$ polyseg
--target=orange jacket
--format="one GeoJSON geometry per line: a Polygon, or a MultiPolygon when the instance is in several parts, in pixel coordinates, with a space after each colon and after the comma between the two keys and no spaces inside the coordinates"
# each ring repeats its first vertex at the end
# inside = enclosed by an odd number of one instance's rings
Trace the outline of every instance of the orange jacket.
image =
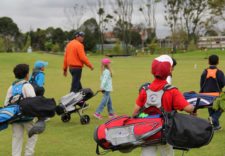
{"type": "Polygon", "coordinates": [[[68,67],[80,67],[82,68],[84,64],[90,68],[93,68],[92,64],[90,62],[87,57],[85,53],[83,44],[78,41],[78,40],[75,39],[71,41],[67,44],[65,51],[64,58],[64,63],[63,70],[66,71],[68,67]]]}

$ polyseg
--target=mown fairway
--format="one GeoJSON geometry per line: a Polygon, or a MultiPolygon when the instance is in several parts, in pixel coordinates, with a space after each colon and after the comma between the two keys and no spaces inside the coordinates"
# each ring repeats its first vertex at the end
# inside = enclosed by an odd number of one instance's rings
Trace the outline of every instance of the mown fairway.
{"type": "MultiPolygon", "coordinates": [[[[94,156],[96,147],[95,141],[93,139],[93,133],[96,126],[104,122],[109,118],[105,108],[103,115],[105,120],[98,120],[93,117],[93,114],[101,99],[101,93],[89,100],[90,107],[84,112],[92,117],[89,125],[80,125],[78,114],[73,114],[70,122],[66,123],[62,123],[59,116],[56,116],[47,122],[47,126],[45,132],[39,136],[37,143],[35,156],[94,156]]],[[[130,115],[132,112],[138,92],[138,88],[142,83],[152,81],[152,77],[150,74],[150,66],[152,59],[159,55],[147,55],[149,56],[112,58],[113,82],[114,91],[112,94],[112,100],[115,111],[118,115],[126,114],[130,115]]],[[[0,53],[0,106],[2,106],[6,93],[8,87],[10,86],[14,79],[13,73],[12,71],[14,66],[19,63],[28,63],[32,69],[34,61],[41,59],[49,62],[49,66],[45,69],[46,77],[46,82],[45,86],[46,90],[46,97],[54,97],[57,103],[62,96],[67,94],[69,90],[71,81],[71,77],[68,73],[68,77],[63,77],[62,72],[62,68],[63,56],[34,53],[30,54],[22,53],[0,53]]],[[[202,71],[208,66],[206,56],[215,53],[220,56],[220,63],[218,67],[225,72],[225,51],[203,52],[194,52],[178,54],[174,54],[173,56],[177,61],[178,63],[173,74],[173,85],[179,88],[182,92],[187,91],[199,91],[199,81],[202,71]]],[[[199,149],[193,149],[186,153],[185,156],[225,156],[225,114],[223,114],[220,120],[223,129],[220,131],[215,133],[213,139],[210,144],[199,149]]],[[[91,71],[87,68],[84,67],[82,81],[83,87],[88,87],[95,91],[99,88],[100,78],[100,60],[104,57],[100,56],[88,56],[95,67],[95,71],[91,71]]],[[[0,132],[0,156],[7,156],[11,155],[11,126],[8,129],[0,132]]],[[[140,156],[140,149],[137,149],[132,152],[127,154],[123,154],[118,152],[109,152],[107,156],[124,156],[122,155],[136,156],[140,156]]],[[[199,110],[198,115],[203,118],[207,119],[208,115],[207,110],[199,110]]],[[[181,151],[176,151],[176,155],[182,155],[181,151]]]]}

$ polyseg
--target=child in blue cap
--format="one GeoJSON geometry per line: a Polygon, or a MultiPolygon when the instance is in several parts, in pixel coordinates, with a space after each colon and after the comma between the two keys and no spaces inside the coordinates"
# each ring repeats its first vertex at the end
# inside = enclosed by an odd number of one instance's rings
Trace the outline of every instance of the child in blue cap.
{"type": "Polygon", "coordinates": [[[48,62],[46,62],[38,60],[38,61],[35,62],[33,71],[29,81],[32,85],[34,88],[35,92],[37,96],[43,96],[45,91],[44,87],[45,81],[45,74],[44,72],[45,68],[48,64],[48,62]]]}

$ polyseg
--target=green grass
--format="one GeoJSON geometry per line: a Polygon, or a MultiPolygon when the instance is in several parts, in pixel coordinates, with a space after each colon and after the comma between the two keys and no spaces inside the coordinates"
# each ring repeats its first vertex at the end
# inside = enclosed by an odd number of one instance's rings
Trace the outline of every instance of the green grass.
{"type": "MultiPolygon", "coordinates": [[[[87,125],[80,125],[78,114],[72,114],[72,120],[68,123],[62,123],[59,117],[56,116],[47,122],[46,130],[43,134],[39,135],[35,151],[35,155],[40,156],[94,156],[96,145],[93,139],[93,134],[94,130],[99,124],[103,123],[108,119],[106,109],[103,111],[104,120],[100,121],[93,118],[93,114],[100,101],[102,96],[100,94],[88,101],[90,108],[84,112],[91,116],[91,122],[87,125]]],[[[116,58],[112,58],[113,82],[114,91],[112,93],[112,98],[113,106],[117,114],[121,115],[126,114],[130,115],[132,112],[138,92],[138,88],[142,83],[152,81],[153,78],[150,74],[150,67],[152,59],[158,55],[146,55],[148,56],[116,58]]],[[[12,71],[14,66],[19,63],[26,63],[30,65],[32,70],[33,63],[37,60],[41,59],[49,62],[49,65],[46,69],[46,97],[54,97],[58,103],[59,99],[69,91],[71,80],[71,76],[63,77],[62,70],[63,56],[35,53],[30,54],[24,53],[0,53],[0,102],[3,104],[7,89],[10,86],[14,79],[12,71]]],[[[199,51],[198,52],[194,52],[175,54],[173,56],[177,61],[178,63],[173,74],[173,85],[179,88],[182,92],[191,90],[195,91],[199,91],[199,81],[202,71],[208,66],[205,57],[213,53],[220,55],[220,63],[218,67],[225,71],[225,51],[208,51],[207,53],[199,51]],[[196,70],[194,67],[195,63],[197,66],[196,70]]],[[[223,114],[220,120],[221,125],[224,129],[215,133],[213,139],[210,144],[198,149],[193,149],[184,155],[187,156],[225,156],[225,115],[223,114]]],[[[83,87],[90,87],[95,91],[99,89],[100,73],[100,61],[103,56],[88,56],[95,67],[95,71],[91,71],[87,68],[84,67],[82,81],[83,87]]],[[[8,129],[0,132],[0,156],[7,156],[11,155],[11,126],[8,129]]],[[[118,152],[111,152],[106,155],[110,156],[121,156],[125,155],[134,156],[140,155],[140,147],[132,152],[127,154],[123,154],[118,152]]],[[[205,118],[208,116],[206,108],[199,111],[199,116],[205,118]]],[[[176,151],[176,155],[181,155],[181,151],[176,151]]]]}

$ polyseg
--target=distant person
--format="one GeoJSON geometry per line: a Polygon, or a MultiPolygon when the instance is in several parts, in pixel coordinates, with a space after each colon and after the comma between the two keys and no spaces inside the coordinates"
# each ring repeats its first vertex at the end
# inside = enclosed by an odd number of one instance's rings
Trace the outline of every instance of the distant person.
{"type": "Polygon", "coordinates": [[[44,72],[45,68],[48,64],[48,62],[40,61],[40,60],[35,62],[33,71],[29,81],[32,85],[34,88],[35,92],[37,96],[43,96],[45,91],[44,87],[45,81],[45,74],[44,72]]]}
{"type": "MultiPolygon", "coordinates": [[[[153,74],[154,78],[153,82],[145,88],[141,89],[138,96],[136,100],[136,104],[133,111],[133,115],[135,118],[138,114],[139,116],[140,111],[145,105],[146,103],[150,104],[155,103],[155,105],[150,105],[150,107],[144,110],[143,109],[143,113],[150,115],[162,114],[161,109],[162,109],[166,112],[170,112],[173,110],[183,110],[187,112],[192,113],[194,109],[194,107],[187,102],[184,98],[182,94],[177,88],[173,87],[168,89],[163,93],[161,97],[160,96],[156,96],[154,95],[159,95],[162,90],[166,87],[168,83],[165,79],[171,74],[173,61],[172,60],[170,56],[166,55],[161,55],[153,60],[151,68],[151,73],[153,74]]],[[[158,151],[160,152],[161,156],[174,156],[174,152],[172,146],[168,144],[164,145],[158,145],[142,147],[142,156],[157,156],[158,151]]]]}
{"type": "Polygon", "coordinates": [[[81,79],[82,73],[82,69],[84,64],[92,70],[94,69],[93,65],[90,62],[87,57],[85,53],[83,42],[84,41],[85,33],[83,32],[76,32],[75,35],[75,39],[74,39],[67,44],[66,47],[64,57],[64,61],[63,72],[64,76],[67,76],[67,69],[69,68],[70,73],[72,76],[72,80],[71,87],[70,91],[75,93],[82,89],[81,79]]]}
{"type": "Polygon", "coordinates": [[[110,93],[112,90],[112,74],[110,65],[111,61],[111,60],[107,58],[103,58],[101,63],[102,68],[101,83],[100,88],[103,93],[103,97],[101,102],[96,110],[95,114],[94,112],[94,117],[96,117],[98,119],[102,119],[102,117],[101,113],[103,110],[105,106],[107,106],[108,114],[109,114],[109,118],[112,118],[116,116],[112,107],[112,102],[111,98],[110,93]]]}
{"type": "MultiPolygon", "coordinates": [[[[167,84],[172,84],[172,72],[171,73],[167,78],[166,81],[169,83],[167,84]]],[[[172,64],[172,71],[173,71],[176,65],[177,65],[177,61],[173,58],[172,59],[173,63],[172,64]]]]}
{"type": "MultiPolygon", "coordinates": [[[[222,89],[225,85],[225,78],[224,74],[221,70],[217,68],[217,66],[219,63],[219,57],[216,55],[210,55],[208,59],[209,67],[203,71],[200,81],[200,88],[201,88],[200,92],[202,93],[206,93],[210,95],[216,95],[218,96],[221,91],[222,93],[222,89]]],[[[215,110],[212,108],[208,108],[209,116],[210,116],[209,119],[212,120],[213,126],[214,126],[214,130],[220,130],[221,128],[220,124],[219,123],[219,119],[222,113],[222,110],[215,110]]]]}
{"type": "MultiPolygon", "coordinates": [[[[28,81],[29,77],[29,66],[26,64],[19,64],[14,67],[13,71],[16,79],[8,89],[4,105],[6,106],[9,104],[17,104],[20,98],[35,97],[35,92],[32,86],[28,81]]],[[[28,132],[33,126],[33,118],[29,117],[26,117],[22,118],[18,121],[12,123],[12,133],[13,131],[12,138],[12,156],[21,156],[23,144],[24,135],[24,131],[28,132]]],[[[32,156],[34,155],[34,151],[37,139],[37,135],[33,135],[33,136],[27,139],[27,141],[25,149],[25,156],[32,156]]]]}

